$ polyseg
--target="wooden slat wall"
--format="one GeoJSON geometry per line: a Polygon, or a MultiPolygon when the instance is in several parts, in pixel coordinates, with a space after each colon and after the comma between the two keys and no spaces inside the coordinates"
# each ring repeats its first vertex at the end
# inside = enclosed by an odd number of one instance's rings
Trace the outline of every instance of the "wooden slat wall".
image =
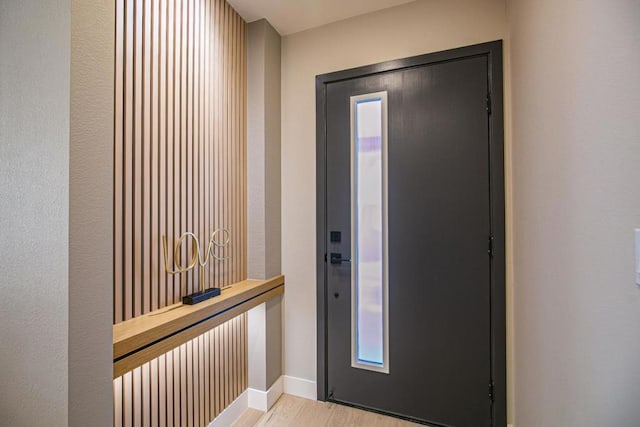
{"type": "MultiPolygon", "coordinates": [[[[210,233],[218,227],[228,228],[232,234],[231,244],[225,253],[229,258],[207,268],[207,285],[223,286],[246,279],[246,24],[228,4],[221,0],[117,0],[117,14],[115,116],[115,155],[114,324],[180,301],[181,296],[199,289],[198,270],[175,276],[165,274],[160,236],[167,235],[170,247],[181,233],[192,230],[206,247],[210,233]]],[[[191,259],[191,245],[184,244],[182,260],[191,259]]],[[[173,263],[173,250],[169,249],[169,264],[173,263]]]]}
{"type": "MultiPolygon", "coordinates": [[[[229,258],[206,268],[207,286],[224,286],[246,279],[246,22],[223,0],[116,0],[114,187],[114,324],[180,301],[182,296],[200,288],[198,270],[174,276],[165,274],[160,237],[167,234],[169,246],[169,264],[173,263],[172,246],[179,235],[187,231],[193,231],[205,245],[214,228],[228,228],[231,232],[231,244],[223,254],[229,258]]],[[[114,381],[116,418],[125,425],[205,425],[230,401],[246,388],[246,374],[241,382],[221,364],[206,364],[207,357],[218,345],[227,359],[246,367],[246,321],[241,317],[114,381]],[[165,423],[162,415],[176,412],[193,423],[165,423]],[[171,397],[158,389],[175,380],[171,397]],[[200,368],[209,369],[210,377],[200,377],[200,368]],[[178,367],[168,363],[170,358],[183,364],[178,367]],[[213,384],[212,378],[224,379],[213,384]],[[228,339],[236,344],[226,346],[228,339]],[[186,375],[195,373],[190,381],[186,375]]],[[[191,249],[188,243],[180,254],[183,261],[191,258],[191,249]]]]}
{"type": "Polygon", "coordinates": [[[123,426],[205,426],[247,388],[247,359],[246,355],[247,315],[243,314],[114,380],[114,425],[118,427],[123,426]]]}

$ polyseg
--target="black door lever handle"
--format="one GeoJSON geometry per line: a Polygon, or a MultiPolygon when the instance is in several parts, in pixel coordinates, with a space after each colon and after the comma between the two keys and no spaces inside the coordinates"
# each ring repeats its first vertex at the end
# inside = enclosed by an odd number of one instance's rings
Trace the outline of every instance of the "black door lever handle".
{"type": "Polygon", "coordinates": [[[342,254],[340,253],[331,253],[330,256],[330,263],[333,264],[351,263],[351,259],[346,258],[342,258],[342,254]]]}

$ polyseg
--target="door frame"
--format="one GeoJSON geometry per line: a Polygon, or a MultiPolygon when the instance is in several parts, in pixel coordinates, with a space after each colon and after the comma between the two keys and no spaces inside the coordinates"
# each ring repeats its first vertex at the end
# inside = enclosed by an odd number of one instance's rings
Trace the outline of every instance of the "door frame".
{"type": "Polygon", "coordinates": [[[493,426],[506,426],[506,315],[505,226],[504,155],[503,82],[502,40],[485,43],[380,63],[316,76],[316,213],[317,321],[317,398],[321,401],[328,401],[327,344],[328,336],[326,262],[327,218],[326,182],[327,172],[326,149],[326,86],[330,83],[425,65],[471,57],[486,56],[488,60],[488,78],[489,138],[490,208],[492,237],[491,250],[491,273],[490,298],[491,320],[491,366],[493,385],[487,392],[493,396],[493,426]]]}

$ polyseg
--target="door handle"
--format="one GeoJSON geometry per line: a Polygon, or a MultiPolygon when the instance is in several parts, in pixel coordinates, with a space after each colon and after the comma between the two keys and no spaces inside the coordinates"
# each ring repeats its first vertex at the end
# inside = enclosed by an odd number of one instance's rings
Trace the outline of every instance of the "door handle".
{"type": "Polygon", "coordinates": [[[333,264],[351,263],[351,259],[346,258],[342,258],[342,254],[340,253],[331,253],[330,256],[330,263],[333,264]]]}

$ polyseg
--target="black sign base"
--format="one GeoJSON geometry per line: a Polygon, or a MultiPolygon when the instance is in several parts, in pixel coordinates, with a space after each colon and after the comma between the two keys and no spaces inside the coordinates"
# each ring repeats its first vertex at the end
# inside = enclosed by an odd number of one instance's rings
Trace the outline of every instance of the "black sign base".
{"type": "Polygon", "coordinates": [[[186,305],[193,305],[209,299],[214,297],[220,295],[221,291],[220,288],[211,288],[203,291],[184,296],[182,299],[182,303],[186,305]]]}

